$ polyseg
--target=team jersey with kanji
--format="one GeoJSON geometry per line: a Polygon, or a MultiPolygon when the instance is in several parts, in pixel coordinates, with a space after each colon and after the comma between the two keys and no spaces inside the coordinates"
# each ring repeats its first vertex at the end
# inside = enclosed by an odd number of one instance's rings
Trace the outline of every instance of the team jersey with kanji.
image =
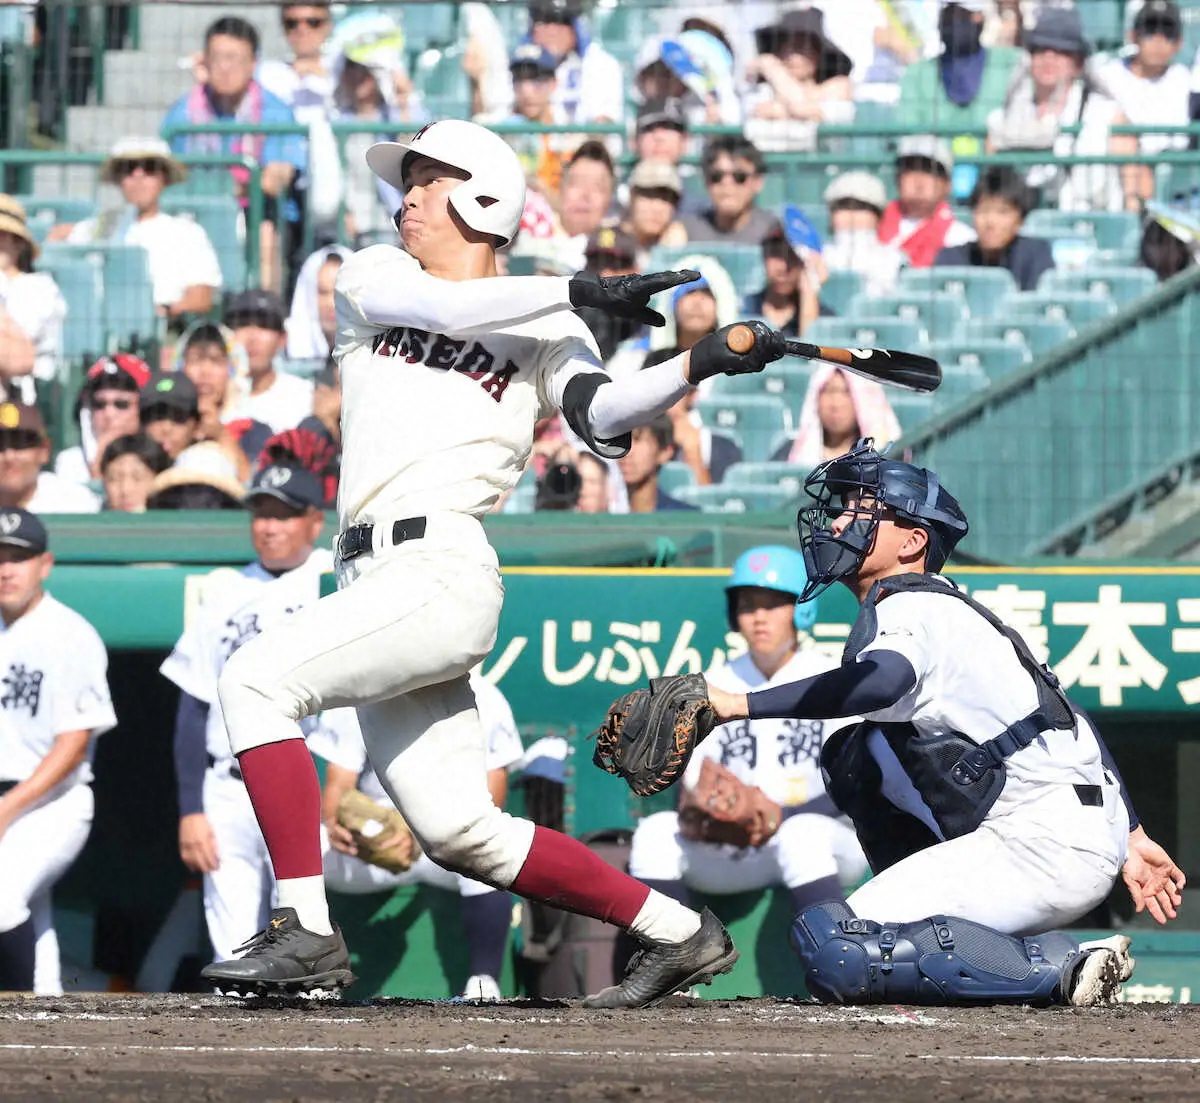
{"type": "Polygon", "coordinates": [[[6,629],[0,621],[0,781],[23,781],[33,774],[60,734],[86,730],[92,735],[84,762],[60,784],[59,791],[91,781],[95,738],[116,725],[107,678],[107,652],[97,632],[81,615],[45,593],[35,607],[6,629]]]}
{"type": "MultiPolygon", "coordinates": [[[[450,511],[482,516],[518,482],[531,453],[535,422],[555,412],[568,379],[582,371],[604,372],[595,342],[585,324],[570,310],[554,309],[518,324],[439,333],[422,328],[417,316],[436,312],[427,304],[430,293],[469,296],[478,285],[497,283],[492,278],[443,284],[426,275],[413,257],[392,245],[375,245],[355,253],[339,270],[336,296],[338,335],[334,352],[341,369],[343,450],[338,505],[341,526],[450,511]],[[387,288],[391,325],[368,320],[365,299],[387,288]],[[420,309],[414,292],[411,324],[398,324],[406,315],[405,287],[416,281],[426,297],[420,309]]],[[[533,278],[502,278],[504,289],[511,288],[513,317],[525,316],[520,303],[533,278]]]]}
{"type": "MultiPolygon", "coordinates": [[[[911,722],[922,736],[958,732],[981,744],[1038,708],[1036,684],[1022,666],[1010,641],[962,601],[929,591],[892,593],[876,605],[877,629],[874,638],[860,653],[859,658],[875,650],[890,650],[905,656],[918,677],[915,685],[899,702],[866,717],[881,722],[911,722]]],[[[1050,731],[1006,759],[1007,782],[987,818],[1003,815],[1013,807],[1044,794],[1049,784],[1100,784],[1105,782],[1098,743],[1088,724],[1080,723],[1077,731],[1050,731]]]]}
{"type": "MultiPolygon", "coordinates": [[[[218,693],[218,684],[224,665],[237,649],[304,606],[319,599],[321,574],[332,570],[332,554],[326,549],[315,549],[301,566],[276,577],[256,562],[243,569],[237,583],[221,593],[212,606],[203,607],[193,623],[187,627],[159,671],[184,692],[208,705],[205,749],[212,760],[219,763],[233,758],[218,693]]],[[[309,719],[300,725],[307,732],[313,724],[309,719]]]]}
{"type": "MultiPolygon", "coordinates": [[[[858,717],[849,718],[824,720],[773,718],[737,721],[717,727],[698,748],[685,772],[684,785],[693,786],[698,780],[703,758],[711,758],[730,769],[746,784],[760,787],[767,796],[783,806],[802,804],[826,793],[818,764],[824,740],[841,727],[858,722],[858,717]]],[[[800,650],[771,679],[766,678],[747,653],[706,673],[706,677],[716,688],[739,694],[787,684],[827,671],[837,664],[814,650],[800,650]]]]}
{"type": "MultiPolygon", "coordinates": [[[[356,712],[353,708],[339,708],[321,712],[316,726],[308,741],[310,751],[334,764],[359,774],[359,790],[378,802],[391,803],[373,768],[369,765],[356,712]]],[[[470,685],[475,694],[477,708],[486,739],[486,767],[488,771],[508,768],[521,759],[523,748],[511,707],[501,691],[474,672],[470,677],[470,685]]]]}

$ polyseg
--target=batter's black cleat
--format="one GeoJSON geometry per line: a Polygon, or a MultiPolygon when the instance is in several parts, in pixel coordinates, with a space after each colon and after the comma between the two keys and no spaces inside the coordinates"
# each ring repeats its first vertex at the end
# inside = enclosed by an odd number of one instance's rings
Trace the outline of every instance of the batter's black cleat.
{"type": "Polygon", "coordinates": [[[348,951],[340,931],[335,925],[332,935],[315,934],[301,926],[295,908],[277,908],[272,911],[269,925],[236,951],[241,957],[208,965],[200,973],[220,991],[252,996],[273,995],[292,995],[318,990],[344,989],[356,980],[351,970],[348,951]]]}
{"type": "Polygon", "coordinates": [[[582,1001],[585,1008],[623,1009],[653,1006],[672,994],[696,984],[710,984],[713,976],[730,972],[740,956],[726,928],[708,908],[701,913],[701,925],[697,933],[681,943],[648,943],[631,958],[625,977],[620,984],[604,989],[582,1001]]]}

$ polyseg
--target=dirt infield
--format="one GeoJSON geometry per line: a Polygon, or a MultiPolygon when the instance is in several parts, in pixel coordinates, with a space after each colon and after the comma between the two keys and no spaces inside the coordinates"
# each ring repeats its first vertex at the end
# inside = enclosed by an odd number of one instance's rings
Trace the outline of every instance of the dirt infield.
{"type": "Polygon", "coordinates": [[[1097,1011],[994,1009],[830,1008],[785,1001],[683,1001],[650,1012],[588,1012],[565,1003],[419,1003],[406,1001],[273,1003],[201,997],[92,997],[0,1001],[0,1098],[27,1100],[281,1100],[487,1099],[492,1101],[689,1099],[747,1103],[804,1099],[936,1103],[947,1100],[1079,1099],[1176,1100],[1200,1096],[1200,1010],[1191,1006],[1132,1005],[1097,1011]]]}

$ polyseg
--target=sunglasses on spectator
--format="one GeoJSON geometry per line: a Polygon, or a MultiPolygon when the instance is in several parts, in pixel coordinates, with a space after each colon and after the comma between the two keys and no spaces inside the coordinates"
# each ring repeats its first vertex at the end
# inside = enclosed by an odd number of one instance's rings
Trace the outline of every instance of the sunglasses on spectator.
{"type": "Polygon", "coordinates": [[[709,184],[718,184],[727,178],[732,178],[735,184],[740,185],[746,184],[754,174],[743,170],[714,170],[709,171],[707,179],[709,184]]]}
{"type": "Polygon", "coordinates": [[[191,412],[179,408],[162,405],[157,405],[144,410],[142,414],[142,422],[146,424],[157,421],[167,420],[180,425],[185,424],[196,416],[191,412]]]}
{"type": "Polygon", "coordinates": [[[111,408],[122,411],[126,411],[134,405],[134,399],[130,398],[111,398],[109,399],[93,399],[90,405],[92,410],[96,411],[111,408]]]}
{"type": "Polygon", "coordinates": [[[306,17],[298,18],[288,17],[283,20],[285,30],[289,32],[296,30],[302,25],[314,30],[318,29],[328,21],[325,17],[306,17]]]}
{"type": "Polygon", "coordinates": [[[39,447],[43,444],[44,438],[38,431],[30,429],[14,429],[10,430],[0,430],[0,452],[20,450],[27,450],[39,447]]]}
{"type": "Polygon", "coordinates": [[[161,173],[163,166],[163,162],[155,158],[137,158],[133,159],[123,159],[115,162],[114,169],[117,176],[122,177],[131,175],[139,169],[148,175],[155,175],[161,173]]]}

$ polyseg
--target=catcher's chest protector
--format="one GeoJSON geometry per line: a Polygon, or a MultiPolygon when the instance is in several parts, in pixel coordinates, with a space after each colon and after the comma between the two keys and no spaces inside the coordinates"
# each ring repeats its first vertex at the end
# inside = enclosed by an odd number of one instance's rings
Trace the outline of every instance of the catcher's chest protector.
{"type": "MultiPolygon", "coordinates": [[[[931,575],[903,575],[881,580],[872,587],[850,632],[843,655],[843,664],[855,662],[861,649],[875,638],[877,627],[876,602],[890,593],[913,591],[934,593],[965,603],[1010,641],[1025,672],[1035,681],[1039,707],[995,736],[981,743],[958,731],[924,736],[910,723],[864,723],[847,738],[828,741],[821,757],[829,794],[849,816],[871,814],[868,806],[886,803],[880,795],[869,801],[851,798],[856,811],[843,807],[837,794],[848,791],[847,769],[861,774],[865,743],[871,729],[879,728],[928,809],[945,840],[969,833],[980,825],[1004,788],[1006,777],[1005,759],[1034,742],[1042,732],[1075,729],[1075,715],[1054,673],[1035,659],[1020,635],[950,582],[931,575]],[[851,745],[862,740],[861,749],[851,745]]],[[[862,778],[855,786],[861,793],[862,778]]]]}

